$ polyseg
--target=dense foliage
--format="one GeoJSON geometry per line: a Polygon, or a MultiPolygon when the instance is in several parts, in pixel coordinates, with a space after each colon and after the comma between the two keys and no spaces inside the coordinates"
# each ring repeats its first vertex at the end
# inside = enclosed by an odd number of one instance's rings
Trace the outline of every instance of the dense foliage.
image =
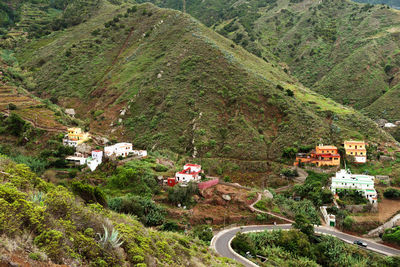
{"type": "Polygon", "coordinates": [[[329,174],[319,173],[308,171],[308,175],[303,185],[295,185],[293,190],[295,194],[303,198],[309,199],[313,202],[314,206],[318,207],[324,204],[328,204],[332,202],[333,198],[332,192],[328,188],[328,183],[330,175],[329,174]]]}
{"type": "Polygon", "coordinates": [[[155,226],[160,225],[164,223],[164,210],[160,206],[156,204],[150,199],[143,198],[139,196],[131,195],[127,195],[122,197],[111,198],[108,202],[109,208],[115,211],[122,213],[135,215],[144,225],[149,226],[155,226]]]}
{"type": "Polygon", "coordinates": [[[385,189],[385,190],[383,194],[385,198],[394,199],[399,199],[400,197],[400,190],[395,188],[389,188],[385,189]]]}
{"type": "Polygon", "coordinates": [[[16,253],[30,253],[30,259],[44,262],[37,262],[37,265],[51,265],[49,259],[54,263],[69,265],[118,266],[133,265],[139,266],[154,265],[185,266],[201,263],[207,266],[223,265],[231,266],[236,263],[221,259],[209,254],[206,247],[202,241],[174,233],[161,233],[144,227],[131,216],[118,214],[105,209],[100,204],[91,204],[85,205],[81,202],[76,201],[75,197],[64,187],[53,185],[45,182],[39,178],[24,165],[15,163],[6,157],[0,155],[0,255],[12,255],[16,253]]]}
{"type": "Polygon", "coordinates": [[[239,233],[233,241],[232,246],[238,253],[245,255],[249,250],[252,259],[256,260],[255,256],[258,255],[268,259],[264,262],[256,262],[261,266],[334,266],[338,267],[357,266],[398,266],[400,263],[400,259],[393,257],[384,257],[380,255],[360,249],[356,246],[347,244],[334,237],[326,235],[310,239],[307,235],[300,231],[296,230],[291,230],[287,231],[266,231],[259,233],[243,234],[239,233]]]}
{"type": "Polygon", "coordinates": [[[388,242],[393,243],[399,245],[400,245],[400,226],[399,226],[391,228],[387,229],[386,229],[382,237],[382,240],[388,242]]]}

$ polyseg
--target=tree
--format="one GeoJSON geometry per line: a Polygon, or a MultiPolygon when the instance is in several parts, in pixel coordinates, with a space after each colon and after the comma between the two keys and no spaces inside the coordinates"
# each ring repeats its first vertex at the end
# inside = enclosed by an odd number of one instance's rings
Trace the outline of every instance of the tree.
{"type": "Polygon", "coordinates": [[[293,225],[294,228],[299,230],[308,236],[309,238],[313,236],[314,234],[314,228],[313,224],[311,224],[310,220],[303,214],[297,214],[295,218],[295,222],[293,225]]]}
{"type": "Polygon", "coordinates": [[[295,158],[298,151],[297,148],[291,147],[287,147],[283,149],[282,157],[283,156],[285,158],[291,159],[295,158]]]}
{"type": "Polygon", "coordinates": [[[11,115],[6,119],[7,129],[12,135],[17,136],[22,136],[23,133],[27,130],[28,126],[28,125],[20,116],[15,113],[11,113],[11,115]]]}
{"type": "Polygon", "coordinates": [[[231,245],[234,250],[243,256],[245,256],[247,252],[250,252],[251,255],[255,255],[256,253],[255,245],[254,244],[250,238],[247,235],[240,232],[239,231],[236,235],[236,236],[232,241],[231,245]]]}
{"type": "Polygon", "coordinates": [[[195,226],[193,230],[193,235],[196,236],[201,240],[208,242],[210,242],[213,236],[213,233],[211,227],[207,225],[197,225],[199,226],[195,226]]]}

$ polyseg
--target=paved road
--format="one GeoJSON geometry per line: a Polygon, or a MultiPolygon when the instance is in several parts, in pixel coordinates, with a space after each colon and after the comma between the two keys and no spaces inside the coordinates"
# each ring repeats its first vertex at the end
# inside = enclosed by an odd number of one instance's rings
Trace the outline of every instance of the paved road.
{"type": "MultiPolygon", "coordinates": [[[[221,256],[230,258],[235,260],[247,266],[257,266],[239,255],[240,254],[235,253],[230,246],[230,243],[238,231],[244,232],[242,233],[249,232],[263,231],[267,229],[269,230],[286,229],[286,230],[291,228],[291,224],[285,224],[281,225],[275,225],[249,226],[237,227],[221,231],[217,234],[216,234],[211,242],[211,247],[215,249],[221,256]]],[[[367,249],[386,255],[390,256],[395,255],[400,255],[400,250],[399,250],[374,242],[340,232],[331,228],[323,227],[315,227],[315,232],[317,233],[328,234],[336,237],[346,242],[351,243],[356,240],[360,240],[368,244],[367,249]]]]}

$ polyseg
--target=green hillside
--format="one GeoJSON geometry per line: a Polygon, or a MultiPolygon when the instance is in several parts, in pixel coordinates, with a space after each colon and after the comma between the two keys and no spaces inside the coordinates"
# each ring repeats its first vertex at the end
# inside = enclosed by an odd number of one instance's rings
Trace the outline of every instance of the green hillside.
{"type": "Polygon", "coordinates": [[[375,126],[373,122],[350,108],[346,108],[305,88],[283,71],[280,65],[272,61],[268,63],[250,53],[195,21],[190,16],[171,10],[160,9],[149,4],[132,7],[128,4],[116,6],[103,1],[98,13],[86,22],[61,32],[56,32],[28,44],[17,51],[16,55],[22,67],[31,72],[37,85],[33,92],[44,98],[57,97],[62,106],[75,108],[80,118],[89,122],[93,131],[111,136],[132,140],[137,146],[150,149],[168,148],[176,152],[203,157],[222,157],[242,159],[274,159],[281,156],[281,151],[284,147],[323,142],[341,143],[344,138],[367,138],[372,141],[393,140],[375,126]]]}
{"type": "MultiPolygon", "coordinates": [[[[245,2],[229,0],[205,1],[186,1],[186,11],[207,25],[214,28],[220,33],[246,48],[247,50],[268,61],[275,59],[286,63],[289,71],[308,87],[343,104],[359,109],[366,108],[384,95],[392,87],[396,85],[398,81],[395,77],[400,65],[397,59],[399,50],[400,12],[381,5],[365,5],[345,0],[337,1],[284,0],[254,1],[245,2]]],[[[182,10],[182,1],[174,0],[153,0],[158,5],[182,10]]],[[[383,106],[376,113],[374,109],[368,109],[373,118],[382,116],[391,119],[383,114],[383,106]]],[[[396,113],[396,119],[400,119],[400,113],[396,113]]]]}
{"type": "Polygon", "coordinates": [[[85,266],[236,266],[235,262],[217,256],[209,251],[205,243],[196,238],[190,240],[188,236],[170,232],[161,232],[144,227],[135,216],[119,214],[104,208],[99,204],[90,204],[86,205],[65,188],[48,183],[39,178],[23,164],[16,164],[0,154],[0,231],[1,235],[0,250],[0,265],[8,266],[23,262],[24,266],[56,266],[50,263],[85,266]],[[106,230],[111,234],[106,237],[106,230]]]}

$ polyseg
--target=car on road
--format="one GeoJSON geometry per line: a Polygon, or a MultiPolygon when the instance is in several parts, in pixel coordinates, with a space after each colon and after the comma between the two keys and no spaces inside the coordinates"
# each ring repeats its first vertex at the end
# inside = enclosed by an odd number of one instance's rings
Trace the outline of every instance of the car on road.
{"type": "Polygon", "coordinates": [[[366,247],[367,247],[367,244],[366,243],[359,240],[356,240],[352,243],[357,245],[359,246],[366,247]]]}

